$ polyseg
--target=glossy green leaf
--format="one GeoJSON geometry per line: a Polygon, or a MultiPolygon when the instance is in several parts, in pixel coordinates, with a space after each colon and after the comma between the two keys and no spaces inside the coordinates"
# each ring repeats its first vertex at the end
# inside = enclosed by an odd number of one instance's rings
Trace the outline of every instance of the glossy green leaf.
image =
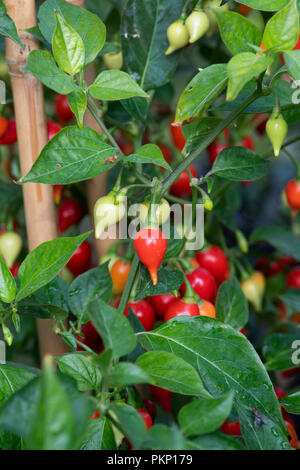
{"type": "Polygon", "coordinates": [[[143,448],[147,449],[156,450],[184,450],[184,440],[183,435],[179,429],[175,426],[167,426],[163,424],[156,424],[147,431],[145,439],[143,443],[143,448]]]}
{"type": "Polygon", "coordinates": [[[12,366],[3,364],[0,364],[0,405],[2,405],[9,397],[26,384],[35,376],[31,371],[17,367],[12,366]]]}
{"type": "Polygon", "coordinates": [[[175,118],[175,122],[182,122],[199,116],[220,94],[226,87],[228,79],[226,64],[214,64],[200,71],[188,84],[182,94],[177,105],[175,118]]]}
{"type": "Polygon", "coordinates": [[[269,166],[269,162],[263,159],[253,151],[244,147],[232,146],[222,150],[215,161],[212,168],[208,174],[213,174],[232,181],[254,181],[262,177],[267,173],[269,166]]]}
{"type": "Polygon", "coordinates": [[[188,395],[193,395],[205,397],[209,397],[209,393],[204,389],[203,384],[196,370],[189,364],[181,358],[172,353],[165,351],[151,351],[143,354],[137,359],[136,364],[149,375],[151,384],[164,388],[173,392],[188,395]]]}
{"type": "Polygon", "coordinates": [[[80,244],[86,239],[89,233],[86,233],[76,237],[68,237],[55,239],[41,244],[26,256],[25,260],[22,263],[19,270],[20,287],[16,299],[18,301],[30,295],[37,290],[51,281],[66,264],[80,244]]]}
{"type": "Polygon", "coordinates": [[[248,303],[237,279],[233,277],[229,280],[222,283],[218,290],[218,293],[216,305],[217,318],[226,323],[239,330],[246,325],[248,321],[249,311],[248,303]]]}
{"type": "Polygon", "coordinates": [[[139,449],[145,439],[146,431],[145,425],[143,420],[137,410],[131,406],[124,403],[112,402],[110,408],[115,414],[120,424],[121,428],[128,439],[136,449],[139,449]]]}
{"type": "Polygon", "coordinates": [[[143,370],[139,365],[128,362],[119,362],[114,368],[111,378],[112,383],[118,385],[127,385],[141,383],[150,383],[150,378],[146,371],[143,370]]]}
{"type": "Polygon", "coordinates": [[[94,82],[89,88],[89,92],[94,99],[112,101],[130,98],[135,96],[148,97],[148,96],[132,78],[126,73],[122,71],[118,70],[107,70],[100,73],[97,77],[94,82]]]}
{"type": "Polygon", "coordinates": [[[292,51],[287,51],[284,53],[284,57],[285,61],[288,71],[289,75],[296,81],[300,81],[300,50],[296,50],[292,51]]]}
{"type": "Polygon", "coordinates": [[[291,327],[287,332],[270,334],[265,339],[263,350],[263,354],[265,361],[265,367],[269,370],[286,370],[294,368],[300,364],[300,339],[299,328],[291,327]]]}
{"type": "Polygon", "coordinates": [[[80,87],[69,94],[67,98],[68,99],[68,103],[70,107],[76,118],[79,128],[83,128],[83,120],[84,116],[87,106],[87,99],[86,94],[80,87]]]}
{"type": "Polygon", "coordinates": [[[85,391],[93,389],[97,391],[97,389],[101,381],[101,374],[99,370],[84,354],[76,353],[66,354],[56,359],[59,368],[61,372],[72,377],[76,380],[79,391],[85,391]]]}
{"type": "Polygon", "coordinates": [[[121,32],[121,36],[125,70],[130,74],[135,76],[143,89],[148,90],[160,87],[169,81],[175,70],[178,62],[179,54],[175,53],[169,56],[164,55],[168,45],[166,31],[169,25],[178,18],[182,10],[183,4],[182,0],[146,0],[129,0],[126,4],[125,8],[122,13],[121,32]]]}
{"type": "Polygon", "coordinates": [[[192,365],[199,373],[204,385],[212,396],[217,397],[230,390],[235,391],[234,404],[241,422],[250,421],[252,428],[254,417],[251,419],[254,408],[259,410],[271,420],[272,426],[268,422],[269,430],[264,425],[254,429],[253,433],[247,432],[243,436],[249,449],[261,448],[261,442],[265,433],[268,438],[264,438],[264,449],[289,448],[284,425],[276,396],[270,379],[258,355],[245,336],[228,326],[215,319],[204,317],[196,317],[192,318],[183,316],[169,321],[158,328],[150,332],[137,333],[138,339],[146,350],[170,351],[192,365]]]}
{"type": "Polygon", "coordinates": [[[99,17],[86,9],[71,4],[63,0],[46,0],[41,6],[38,13],[39,25],[41,31],[46,40],[51,44],[53,35],[56,25],[54,11],[56,10],[79,35],[84,43],[85,53],[85,65],[86,65],[93,61],[101,50],[104,44],[106,35],[106,30],[105,26],[99,17]]]}
{"type": "Polygon", "coordinates": [[[235,12],[215,9],[215,15],[216,15],[221,36],[224,43],[232,54],[237,54],[241,52],[253,52],[253,45],[259,47],[262,39],[259,29],[249,20],[245,17],[235,12]]]}
{"type": "Polygon", "coordinates": [[[92,419],[89,421],[87,429],[80,447],[80,450],[117,450],[116,444],[112,427],[109,420],[105,417],[100,416],[99,418],[92,419]]]}
{"type": "Polygon", "coordinates": [[[3,1],[4,0],[0,0],[0,35],[7,37],[11,39],[19,45],[20,45],[23,50],[25,47],[23,43],[21,41],[18,35],[17,29],[14,22],[13,21],[7,14],[5,5],[3,1]]]}
{"type": "Polygon", "coordinates": [[[59,67],[65,72],[72,76],[76,75],[83,67],[85,59],[85,51],[83,41],[79,35],[63,18],[57,11],[55,15],[56,21],[56,28],[52,38],[52,48],[54,57],[59,67]]]}
{"type": "Polygon", "coordinates": [[[273,225],[267,225],[265,226],[259,227],[252,232],[249,239],[249,243],[254,243],[260,241],[265,241],[267,242],[279,251],[285,254],[285,255],[294,257],[296,260],[300,261],[300,242],[298,238],[292,234],[290,230],[284,227],[273,225]]]}
{"type": "Polygon", "coordinates": [[[211,433],[207,435],[200,436],[192,440],[185,440],[185,449],[188,450],[244,450],[243,445],[237,440],[230,436],[225,435],[219,432],[217,433],[211,433]]]}
{"type": "Polygon", "coordinates": [[[266,48],[275,51],[288,50],[293,48],[297,43],[299,35],[299,18],[297,8],[296,0],[291,0],[287,5],[270,18],[266,25],[263,36],[263,41],[266,48]]]}
{"type": "Polygon", "coordinates": [[[75,279],[69,287],[68,298],[68,304],[73,314],[83,323],[88,320],[87,314],[85,312],[88,305],[96,296],[107,302],[110,300],[112,293],[112,282],[107,263],[106,264],[96,267],[77,277],[75,279]]]}
{"type": "Polygon", "coordinates": [[[293,393],[284,397],[279,400],[281,405],[285,408],[288,413],[295,414],[300,414],[300,391],[293,393]]]}
{"type": "Polygon", "coordinates": [[[156,286],[154,286],[149,274],[148,269],[141,265],[140,272],[140,276],[138,282],[137,293],[134,299],[137,301],[144,298],[148,296],[157,295],[168,293],[179,288],[182,283],[184,279],[182,272],[177,270],[172,270],[165,268],[160,268],[158,271],[158,281],[156,286]]]}
{"type": "Polygon", "coordinates": [[[221,121],[221,119],[216,117],[210,116],[205,116],[191,122],[191,123],[187,124],[182,127],[182,131],[186,139],[185,148],[188,151],[190,151],[197,147],[204,138],[214,130],[221,121]]]}
{"type": "Polygon", "coordinates": [[[11,303],[14,299],[16,295],[17,289],[17,287],[14,279],[10,271],[4,262],[1,256],[0,257],[0,300],[7,303],[11,303]]]}
{"type": "Polygon", "coordinates": [[[114,148],[104,142],[97,132],[87,127],[80,129],[76,126],[71,126],[63,129],[49,141],[42,151],[29,172],[25,176],[20,179],[20,183],[33,182],[39,182],[47,184],[70,184],[92,178],[110,169],[115,165],[114,161],[108,160],[113,158],[116,152],[114,148]]]}
{"type": "Polygon", "coordinates": [[[115,358],[123,356],[131,351],[134,347],[136,343],[136,339],[133,331],[126,317],[117,310],[96,297],[93,301],[89,303],[86,310],[89,317],[102,339],[105,347],[111,349],[113,353],[113,357],[115,358]]]}
{"type": "Polygon", "coordinates": [[[139,120],[140,121],[144,124],[146,125],[150,103],[150,99],[148,98],[149,99],[142,97],[131,97],[133,98],[126,99],[122,99],[121,104],[126,111],[135,119],[139,120]]]}
{"type": "Polygon", "coordinates": [[[167,169],[171,169],[169,165],[164,158],[161,149],[157,145],[153,144],[145,144],[132,154],[123,157],[123,160],[127,162],[146,164],[147,163],[151,163],[162,167],[167,169]]]}
{"type": "Polygon", "coordinates": [[[26,72],[31,74],[39,80],[45,85],[49,88],[57,93],[64,94],[68,94],[75,90],[76,90],[77,86],[71,77],[61,70],[56,64],[53,57],[49,52],[40,50],[32,50],[28,56],[25,68],[23,70],[26,72]]]}
{"type": "Polygon", "coordinates": [[[235,0],[238,2],[236,3],[241,3],[246,5],[254,9],[265,11],[276,11],[285,6],[289,1],[290,0],[235,0]]]}
{"type": "Polygon", "coordinates": [[[260,56],[250,52],[243,52],[236,55],[228,62],[227,67],[227,71],[229,79],[228,87],[227,92],[227,101],[233,101],[245,85],[248,82],[254,78],[259,76],[263,72],[270,66],[273,61],[273,58],[268,56],[260,56]]]}
{"type": "Polygon", "coordinates": [[[201,435],[212,432],[219,428],[228,416],[232,407],[234,394],[229,391],[229,392],[216,398],[194,400],[190,403],[184,406],[180,411],[178,415],[178,421],[183,432],[188,436],[194,436],[201,435]]]}

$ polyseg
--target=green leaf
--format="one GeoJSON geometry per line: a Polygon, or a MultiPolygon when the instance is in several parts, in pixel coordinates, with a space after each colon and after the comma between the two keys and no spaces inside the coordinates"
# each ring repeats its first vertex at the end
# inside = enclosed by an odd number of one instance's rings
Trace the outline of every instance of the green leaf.
{"type": "Polygon", "coordinates": [[[291,0],[287,5],[270,18],[266,25],[263,36],[263,40],[264,44],[267,49],[272,49],[272,51],[279,51],[293,49],[297,42],[299,37],[299,19],[296,2],[295,0],[291,0]]]}
{"type": "Polygon", "coordinates": [[[14,299],[16,295],[17,289],[17,287],[14,279],[10,271],[4,262],[1,256],[0,257],[0,300],[6,303],[11,303],[14,299]]]}
{"type": "Polygon", "coordinates": [[[290,328],[287,332],[281,333],[274,333],[267,336],[263,347],[263,355],[265,359],[265,367],[269,370],[286,370],[294,368],[300,364],[300,358],[299,360],[300,351],[299,328],[290,328]]]}
{"type": "Polygon", "coordinates": [[[201,435],[212,432],[219,428],[228,416],[232,407],[234,393],[229,391],[229,392],[217,398],[206,398],[199,400],[195,400],[181,408],[178,415],[178,421],[185,435],[190,436],[194,436],[201,435]]]}
{"type": "Polygon", "coordinates": [[[266,241],[278,250],[288,256],[292,256],[298,261],[300,261],[300,242],[298,238],[294,236],[290,230],[284,227],[273,225],[259,227],[252,232],[249,238],[249,243],[254,243],[260,241],[266,241]]]}
{"type": "Polygon", "coordinates": [[[296,81],[300,81],[300,50],[297,50],[293,51],[288,51],[284,53],[284,57],[285,61],[288,71],[289,75],[296,81]]]}
{"type": "Polygon", "coordinates": [[[147,432],[145,440],[143,443],[143,448],[154,450],[180,450],[184,449],[184,441],[183,436],[180,430],[175,426],[169,427],[163,424],[156,424],[150,428],[147,432]]]}
{"type": "Polygon", "coordinates": [[[59,368],[61,372],[72,377],[76,380],[79,391],[85,391],[93,389],[97,391],[97,389],[101,381],[101,374],[99,370],[84,354],[77,353],[66,354],[56,359],[59,368]]]}
{"type": "Polygon", "coordinates": [[[11,39],[19,45],[20,45],[23,50],[26,49],[24,45],[21,41],[18,35],[17,29],[14,22],[13,21],[7,14],[5,5],[3,1],[4,0],[0,0],[0,35],[7,37],[11,39]]]}
{"type": "Polygon", "coordinates": [[[146,164],[147,163],[151,163],[162,167],[167,169],[171,169],[169,165],[164,158],[161,149],[157,145],[153,144],[145,144],[132,154],[123,156],[123,160],[127,162],[146,164]]]}
{"type": "Polygon", "coordinates": [[[300,414],[300,391],[293,393],[284,397],[279,400],[281,405],[285,408],[288,413],[295,414],[300,414]]]}
{"type": "Polygon", "coordinates": [[[88,424],[86,432],[80,447],[80,450],[117,450],[116,444],[112,427],[109,420],[103,416],[98,417],[100,418],[91,419],[88,424]]]}
{"type": "Polygon", "coordinates": [[[182,131],[186,140],[185,149],[187,152],[191,151],[198,146],[203,139],[214,130],[221,121],[221,119],[216,117],[209,116],[205,116],[191,122],[191,123],[187,124],[182,127],[182,131]]]}
{"type": "Polygon", "coordinates": [[[232,146],[222,150],[215,161],[212,168],[208,174],[213,174],[232,181],[254,181],[262,177],[267,173],[269,166],[269,162],[263,159],[253,151],[244,147],[232,146]]]}
{"type": "Polygon", "coordinates": [[[40,30],[50,45],[51,43],[56,24],[54,13],[55,9],[79,35],[84,43],[85,53],[85,65],[86,65],[93,61],[101,50],[104,44],[106,35],[106,30],[105,26],[98,16],[92,13],[87,9],[76,6],[69,3],[64,0],[46,0],[41,6],[38,13],[39,23],[40,30]]]}
{"type": "Polygon", "coordinates": [[[22,263],[19,270],[20,287],[16,299],[18,301],[30,295],[38,289],[50,282],[66,264],[81,243],[86,239],[89,234],[89,232],[76,237],[68,237],[55,239],[41,244],[30,253],[26,257],[22,263]]]}
{"type": "Polygon", "coordinates": [[[145,439],[146,431],[145,425],[143,420],[140,415],[135,408],[124,403],[112,402],[110,408],[115,414],[119,422],[124,433],[128,439],[136,449],[139,449],[145,439]]]}
{"type": "Polygon", "coordinates": [[[270,379],[257,353],[244,335],[217,320],[199,316],[192,318],[183,316],[169,321],[153,331],[138,333],[137,337],[145,349],[172,352],[193,366],[198,372],[205,386],[211,395],[217,398],[221,394],[231,390],[235,391],[234,406],[238,413],[241,423],[250,422],[253,429],[253,408],[257,409],[271,420],[272,424],[267,427],[263,425],[243,435],[249,449],[261,448],[262,440],[264,449],[289,448],[285,428],[276,396],[270,379]]]}
{"type": "Polygon", "coordinates": [[[83,120],[87,105],[87,100],[86,93],[80,87],[69,94],[67,98],[68,99],[68,103],[77,120],[77,121],[79,128],[83,128],[83,120]]]}
{"type": "Polygon", "coordinates": [[[86,310],[89,317],[102,339],[105,347],[113,351],[113,357],[116,358],[123,356],[131,351],[134,347],[136,343],[136,339],[133,331],[126,317],[117,310],[115,309],[96,297],[93,301],[89,303],[86,310]]]}
{"type": "Polygon", "coordinates": [[[42,151],[29,172],[24,177],[19,180],[20,183],[33,182],[41,182],[47,184],[70,184],[92,178],[111,169],[117,163],[108,160],[113,158],[116,153],[115,149],[104,142],[97,132],[87,127],[80,129],[76,126],[71,126],[64,128],[49,141],[42,151]]]}
{"type": "Polygon", "coordinates": [[[56,23],[56,28],[52,40],[53,55],[59,67],[65,72],[72,76],[76,75],[83,67],[85,59],[85,51],[83,41],[79,35],[63,18],[58,12],[55,13],[56,23]]]}
{"type": "Polygon", "coordinates": [[[149,375],[143,369],[137,365],[129,362],[119,362],[115,367],[112,374],[111,379],[112,383],[118,386],[123,385],[128,385],[140,383],[149,383],[150,379],[149,375]]]}
{"type": "Polygon", "coordinates": [[[300,312],[300,290],[297,288],[290,288],[283,294],[279,296],[280,300],[286,304],[292,309],[296,312],[300,312]]]}
{"type": "Polygon", "coordinates": [[[18,367],[9,366],[9,365],[0,364],[0,406],[12,395],[18,390],[22,388],[26,384],[34,377],[34,374],[26,369],[22,369],[18,367]]]}
{"type": "Polygon", "coordinates": [[[127,99],[122,99],[121,104],[125,110],[126,111],[135,119],[139,120],[140,121],[144,124],[146,125],[150,103],[150,98],[146,99],[141,97],[134,97],[127,99]]]}
{"type": "Polygon", "coordinates": [[[64,94],[68,94],[77,89],[77,86],[71,77],[64,72],[59,68],[57,66],[52,56],[49,52],[40,50],[32,50],[27,59],[26,65],[23,70],[26,72],[31,74],[35,77],[45,85],[57,93],[64,94]]]}
{"type": "Polygon", "coordinates": [[[125,99],[130,98],[135,96],[148,97],[147,93],[145,93],[133,79],[126,73],[122,71],[118,70],[107,70],[100,73],[97,77],[95,81],[89,88],[89,92],[93,98],[100,100],[106,100],[111,101],[125,99]]]}
{"type": "Polygon", "coordinates": [[[217,18],[221,36],[223,41],[231,53],[235,55],[241,52],[253,52],[253,45],[259,47],[262,39],[259,29],[250,21],[245,17],[235,12],[216,9],[214,11],[217,18]]]}
{"type": "Polygon", "coordinates": [[[131,75],[135,76],[143,89],[148,90],[160,87],[167,83],[172,77],[177,65],[179,57],[178,53],[167,56],[164,54],[168,47],[168,43],[166,33],[168,26],[180,16],[183,5],[183,0],[148,0],[128,0],[122,13],[121,32],[121,36],[125,70],[131,75]]]}
{"type": "Polygon", "coordinates": [[[175,118],[175,122],[181,123],[182,122],[199,116],[220,94],[226,87],[228,79],[226,64],[214,64],[200,71],[188,84],[182,94],[177,105],[175,118]]]}
{"type": "Polygon", "coordinates": [[[143,354],[137,359],[136,364],[149,375],[151,384],[164,388],[173,392],[185,395],[195,395],[204,397],[208,397],[209,393],[204,388],[201,380],[196,370],[184,360],[172,353],[164,351],[151,351],[143,354]]]}
{"type": "Polygon", "coordinates": [[[140,300],[148,296],[159,295],[168,293],[179,288],[182,283],[184,279],[183,272],[176,270],[172,270],[164,268],[159,268],[158,273],[158,281],[156,286],[154,286],[147,269],[145,266],[141,266],[140,271],[140,276],[138,282],[137,293],[135,297],[135,301],[140,300]]]}
{"type": "Polygon", "coordinates": [[[83,323],[88,320],[87,316],[85,312],[88,305],[96,296],[107,302],[110,300],[112,293],[112,282],[107,263],[106,264],[96,267],[77,277],[72,283],[69,288],[68,298],[68,302],[70,309],[75,316],[83,323]]]}
{"type": "Polygon", "coordinates": [[[248,52],[244,52],[236,55],[228,62],[227,67],[227,71],[229,79],[228,87],[227,92],[227,101],[233,101],[237,96],[244,86],[252,79],[257,77],[269,67],[273,61],[273,57],[265,56],[258,56],[254,53],[248,52]]]}
{"type": "Polygon", "coordinates": [[[229,280],[222,283],[218,291],[217,301],[216,304],[217,318],[226,323],[239,330],[247,324],[248,320],[249,312],[248,303],[243,293],[240,285],[237,279],[233,277],[229,280]]]}
{"type": "Polygon", "coordinates": [[[289,1],[290,0],[235,0],[238,2],[236,3],[241,3],[246,5],[254,9],[265,11],[276,11],[285,6],[289,1]]]}
{"type": "Polygon", "coordinates": [[[245,450],[242,444],[231,436],[228,436],[218,432],[219,433],[211,433],[207,435],[200,436],[192,440],[186,440],[185,445],[185,450],[245,450]]]}
{"type": "Polygon", "coordinates": [[[72,442],[74,423],[71,406],[67,395],[58,380],[52,368],[51,363],[45,363],[41,378],[41,388],[40,397],[37,403],[36,408],[35,416],[33,420],[28,440],[28,448],[32,450],[67,450],[72,448],[72,442]]]}

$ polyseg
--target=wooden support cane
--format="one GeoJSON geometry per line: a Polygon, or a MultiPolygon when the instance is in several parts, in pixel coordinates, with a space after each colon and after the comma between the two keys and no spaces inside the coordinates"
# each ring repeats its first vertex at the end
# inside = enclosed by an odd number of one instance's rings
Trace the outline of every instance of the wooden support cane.
{"type": "MultiPolygon", "coordinates": [[[[41,83],[31,75],[21,71],[25,65],[27,57],[30,51],[38,48],[38,44],[32,35],[28,34],[24,30],[36,25],[35,0],[5,0],[8,15],[14,20],[22,42],[25,46],[24,50],[10,39],[6,39],[6,58],[11,79],[17,129],[21,170],[22,176],[28,172],[42,149],[48,141],[44,105],[43,91],[41,83]]],[[[32,183],[25,183],[23,187],[24,202],[29,250],[32,250],[42,243],[56,238],[57,232],[53,198],[53,191],[52,186],[32,183]]],[[[60,355],[68,350],[65,344],[53,331],[53,320],[37,320],[37,324],[41,359],[47,354],[60,355]]]]}

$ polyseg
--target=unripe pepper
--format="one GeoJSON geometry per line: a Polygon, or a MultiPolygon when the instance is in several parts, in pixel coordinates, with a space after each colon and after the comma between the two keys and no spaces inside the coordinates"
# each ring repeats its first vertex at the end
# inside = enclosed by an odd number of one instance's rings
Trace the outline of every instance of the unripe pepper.
{"type": "MultiPolygon", "coordinates": [[[[170,206],[167,200],[163,198],[159,204],[157,204],[156,211],[155,213],[158,224],[161,225],[165,223],[168,219],[170,215],[170,206]]],[[[139,204],[139,217],[141,221],[141,222],[145,222],[147,217],[150,205],[150,202],[146,201],[142,202],[144,203],[139,204]]]]}
{"type": "Polygon", "coordinates": [[[288,126],[282,115],[276,108],[267,122],[266,127],[266,132],[273,147],[275,157],[278,157],[280,152],[281,147],[287,135],[288,131],[288,126]]]}
{"type": "Polygon", "coordinates": [[[242,290],[246,298],[253,306],[255,310],[259,312],[262,307],[262,302],[265,290],[265,284],[266,284],[264,275],[260,271],[256,271],[246,280],[241,283],[242,290]]]}
{"type": "Polygon", "coordinates": [[[131,264],[123,262],[123,261],[119,259],[114,262],[110,271],[113,283],[113,289],[112,291],[114,295],[120,295],[123,291],[125,287],[130,270],[131,266],[131,264]]]}
{"type": "Polygon", "coordinates": [[[102,234],[108,227],[117,223],[124,217],[125,213],[125,206],[124,202],[126,193],[126,187],[125,189],[118,192],[112,191],[109,194],[98,199],[94,207],[95,234],[95,239],[100,238],[102,234]]]}
{"type": "Polygon", "coordinates": [[[216,311],[214,306],[211,302],[207,301],[203,301],[203,303],[201,304],[199,304],[199,312],[200,316],[206,316],[212,318],[216,318],[216,311]]]}
{"type": "Polygon", "coordinates": [[[134,240],[134,247],[137,254],[141,262],[148,268],[153,284],[153,285],[157,285],[157,271],[163,259],[167,249],[167,239],[163,233],[157,228],[143,228],[135,235],[134,240]]]}
{"type": "Polygon", "coordinates": [[[199,39],[208,31],[210,24],[208,16],[201,10],[194,10],[187,18],[185,22],[185,27],[186,25],[189,35],[189,41],[191,44],[195,42],[199,39]]]}
{"type": "Polygon", "coordinates": [[[9,269],[12,267],[20,252],[22,247],[22,238],[15,232],[11,231],[9,232],[5,232],[0,238],[0,253],[9,269]]]}
{"type": "Polygon", "coordinates": [[[108,69],[112,69],[119,70],[122,68],[123,64],[123,58],[122,51],[118,51],[120,52],[116,52],[108,53],[103,55],[103,59],[105,64],[108,69]]]}
{"type": "Polygon", "coordinates": [[[183,20],[177,20],[168,27],[167,32],[167,36],[169,43],[169,47],[165,53],[167,55],[168,55],[181,48],[182,48],[188,44],[189,40],[189,33],[187,28],[183,22],[181,21],[183,20]]]}

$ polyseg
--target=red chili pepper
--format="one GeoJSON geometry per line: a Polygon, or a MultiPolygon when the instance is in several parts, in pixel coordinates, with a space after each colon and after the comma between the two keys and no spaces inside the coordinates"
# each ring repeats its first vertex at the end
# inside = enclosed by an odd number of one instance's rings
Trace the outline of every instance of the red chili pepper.
{"type": "Polygon", "coordinates": [[[19,269],[20,267],[20,263],[16,262],[15,262],[10,269],[11,273],[13,276],[14,277],[18,276],[19,269]]]}
{"type": "Polygon", "coordinates": [[[71,120],[74,116],[68,102],[67,96],[59,94],[55,96],[54,101],[54,106],[56,114],[59,119],[62,123],[65,123],[71,120]]]}
{"type": "MultiPolygon", "coordinates": [[[[189,273],[186,276],[190,283],[193,289],[196,293],[201,299],[211,301],[214,297],[216,289],[216,285],[214,277],[205,269],[200,267],[189,273]]],[[[181,285],[180,290],[184,295],[186,289],[185,284],[181,285]]]]}
{"type": "MultiPolygon", "coordinates": [[[[94,327],[91,321],[88,321],[87,323],[82,326],[81,331],[84,336],[84,339],[80,336],[77,337],[77,340],[84,344],[95,351],[99,348],[100,345],[102,345],[102,341],[100,336],[97,331],[94,327]]],[[[77,344],[77,351],[84,351],[84,349],[81,345],[77,344]]]]}
{"type": "Polygon", "coordinates": [[[100,413],[97,411],[96,410],[90,418],[91,419],[95,419],[100,417],[100,413]]]}
{"type": "Polygon", "coordinates": [[[227,143],[218,143],[217,141],[213,141],[207,148],[208,153],[211,166],[213,164],[221,151],[226,148],[231,146],[227,143]]]}
{"type": "Polygon", "coordinates": [[[137,302],[132,301],[128,303],[124,312],[125,316],[128,316],[129,310],[129,306],[133,312],[137,317],[143,326],[146,331],[149,331],[153,329],[155,321],[155,313],[153,307],[145,300],[141,300],[137,302]]]}
{"type": "Polygon", "coordinates": [[[85,268],[89,264],[91,257],[92,251],[91,246],[88,241],[84,240],[82,243],[77,249],[74,253],[70,260],[68,261],[67,266],[74,276],[78,276],[78,275],[83,273],[85,268]]]}
{"type": "Polygon", "coordinates": [[[143,407],[147,410],[151,417],[153,421],[155,420],[157,413],[156,404],[155,406],[154,402],[148,399],[145,399],[143,402],[143,407]]]}
{"type": "Polygon", "coordinates": [[[213,277],[220,283],[228,279],[230,275],[230,270],[228,261],[226,256],[223,250],[217,246],[213,245],[209,248],[204,250],[196,255],[197,260],[200,266],[210,272],[213,277]]]}
{"type": "Polygon", "coordinates": [[[176,148],[180,151],[182,151],[185,145],[185,143],[186,141],[182,131],[182,126],[173,126],[174,120],[172,120],[169,126],[169,128],[173,143],[176,148]]]}
{"type": "Polygon", "coordinates": [[[113,293],[114,295],[118,295],[122,293],[125,287],[130,270],[131,266],[131,264],[123,262],[122,260],[119,260],[115,261],[111,269],[110,273],[112,278],[113,284],[113,293]]]}
{"type": "Polygon", "coordinates": [[[17,143],[17,136],[16,123],[15,119],[10,119],[12,120],[9,120],[7,128],[5,132],[0,139],[0,145],[10,145],[15,143],[16,141],[17,143]]]}
{"type": "Polygon", "coordinates": [[[157,316],[157,317],[162,318],[165,314],[170,305],[176,301],[177,300],[175,296],[171,294],[161,294],[163,295],[159,295],[148,297],[147,299],[148,301],[153,307],[157,316]]]}
{"type": "Polygon", "coordinates": [[[47,124],[48,140],[51,140],[62,128],[59,124],[54,121],[50,120],[47,120],[47,124]]]}
{"type": "Polygon", "coordinates": [[[300,266],[296,266],[291,270],[286,279],[288,288],[289,287],[294,287],[300,289],[300,266]]]}
{"type": "Polygon", "coordinates": [[[172,392],[163,388],[152,385],[150,385],[151,392],[153,397],[161,407],[166,413],[171,413],[172,409],[172,402],[171,404],[172,398],[172,392]]]}
{"type": "Polygon", "coordinates": [[[163,144],[158,144],[158,146],[160,149],[166,162],[169,164],[171,164],[172,158],[172,154],[171,150],[167,145],[163,144]]]}
{"type": "Polygon", "coordinates": [[[3,116],[4,117],[0,117],[0,138],[4,135],[8,127],[8,122],[7,118],[3,116]]]}
{"type": "MultiPolygon", "coordinates": [[[[192,188],[190,186],[190,181],[189,176],[187,170],[184,170],[179,177],[172,185],[170,189],[171,194],[175,196],[180,198],[186,196],[184,197],[188,197],[190,196],[192,192],[192,188]]],[[[192,165],[190,165],[189,169],[190,169],[192,176],[196,178],[197,177],[197,173],[196,168],[192,165]]]]}
{"type": "Polygon", "coordinates": [[[78,223],[82,218],[84,214],[84,210],[81,204],[74,198],[68,198],[63,201],[59,207],[58,212],[58,223],[60,232],[63,233],[70,227],[78,223]]]}
{"type": "Polygon", "coordinates": [[[146,430],[149,430],[152,426],[153,425],[152,418],[148,411],[142,408],[141,407],[138,411],[144,422],[146,427],[146,430]]]}
{"type": "Polygon", "coordinates": [[[191,302],[184,298],[183,299],[177,300],[171,304],[167,311],[165,315],[164,320],[166,322],[172,318],[183,315],[190,316],[192,316],[191,317],[200,315],[199,307],[197,303],[196,303],[194,299],[191,302]]]}
{"type": "Polygon", "coordinates": [[[167,249],[167,240],[163,232],[156,228],[143,228],[135,235],[134,240],[134,247],[137,254],[142,263],[148,268],[153,284],[153,285],[157,285],[157,271],[164,257],[165,253],[167,249]]]}
{"type": "Polygon", "coordinates": [[[288,204],[293,211],[297,212],[300,208],[300,184],[297,180],[293,179],[288,182],[285,188],[285,192],[288,204]]]}
{"type": "Polygon", "coordinates": [[[222,424],[221,428],[222,432],[226,434],[233,435],[241,435],[240,421],[236,421],[228,422],[230,421],[226,421],[222,424]]]}

